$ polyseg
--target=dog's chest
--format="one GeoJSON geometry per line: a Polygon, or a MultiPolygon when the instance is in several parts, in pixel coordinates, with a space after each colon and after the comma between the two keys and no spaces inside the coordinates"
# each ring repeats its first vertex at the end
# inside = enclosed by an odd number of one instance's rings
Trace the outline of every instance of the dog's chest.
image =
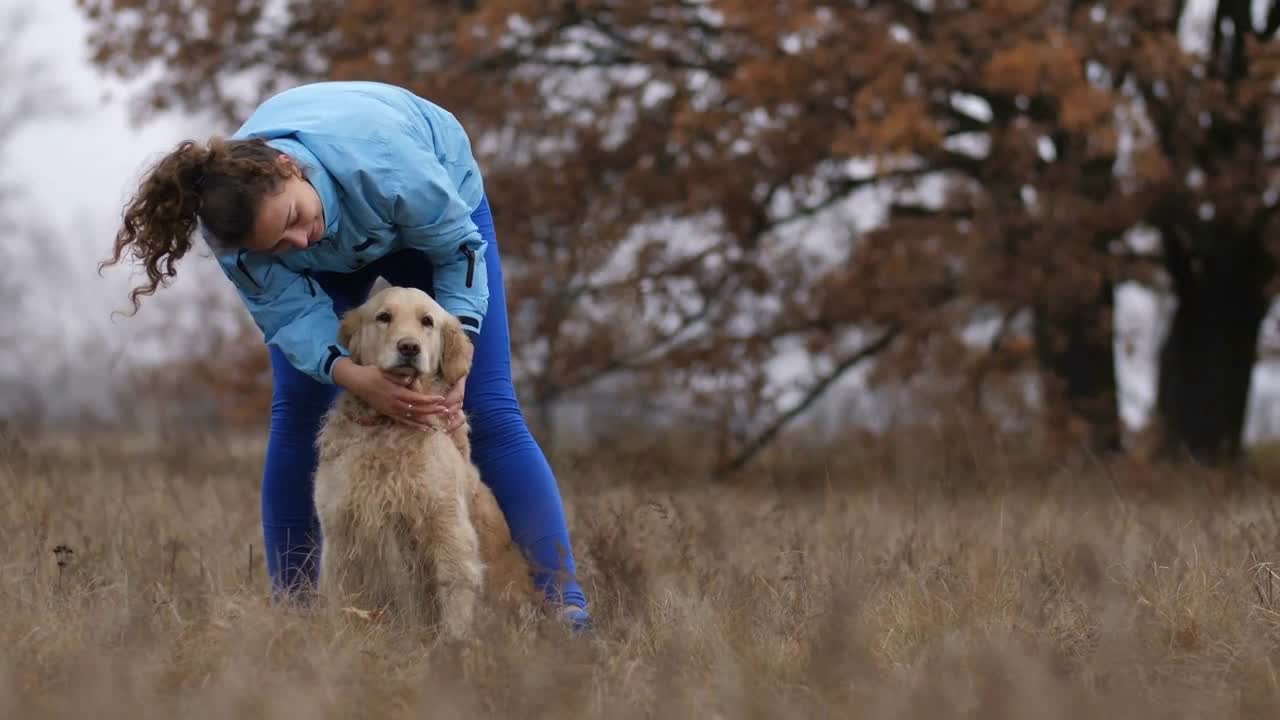
{"type": "Polygon", "coordinates": [[[397,426],[370,428],[343,423],[327,428],[329,441],[320,461],[326,466],[324,481],[318,475],[317,482],[337,483],[336,491],[351,502],[369,507],[400,508],[410,505],[429,506],[444,502],[452,503],[462,496],[464,476],[459,472],[458,453],[446,434],[438,432],[424,432],[397,426]]]}

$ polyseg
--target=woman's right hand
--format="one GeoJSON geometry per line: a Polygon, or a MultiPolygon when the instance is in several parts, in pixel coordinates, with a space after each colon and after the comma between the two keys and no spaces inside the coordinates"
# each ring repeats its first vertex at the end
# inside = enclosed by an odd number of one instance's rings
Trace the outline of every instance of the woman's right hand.
{"type": "Polygon", "coordinates": [[[445,407],[442,399],[421,394],[403,386],[396,376],[390,375],[373,366],[362,366],[343,356],[335,364],[332,372],[335,383],[358,396],[377,411],[399,422],[425,430],[433,429],[432,425],[428,424],[428,418],[443,411],[445,407]]]}

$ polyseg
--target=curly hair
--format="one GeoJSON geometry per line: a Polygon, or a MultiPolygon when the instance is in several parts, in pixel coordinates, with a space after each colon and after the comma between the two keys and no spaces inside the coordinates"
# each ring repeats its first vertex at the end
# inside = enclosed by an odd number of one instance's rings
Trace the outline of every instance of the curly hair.
{"type": "Polygon", "coordinates": [[[256,223],[259,205],[263,197],[278,191],[285,180],[299,170],[278,161],[282,153],[259,139],[227,140],[215,136],[203,147],[187,139],[151,166],[144,176],[139,189],[126,206],[122,226],[116,235],[113,256],[99,264],[99,270],[119,262],[126,250],[144,266],[149,284],[131,289],[129,296],[135,314],[140,306],[140,295],[151,295],[176,274],[176,263],[192,248],[194,232],[201,223],[221,247],[240,247],[248,240],[256,223]]]}

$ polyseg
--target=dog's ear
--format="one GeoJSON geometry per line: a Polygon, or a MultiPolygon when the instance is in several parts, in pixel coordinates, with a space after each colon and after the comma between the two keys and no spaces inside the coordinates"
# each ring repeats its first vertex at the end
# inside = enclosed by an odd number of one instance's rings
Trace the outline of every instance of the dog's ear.
{"type": "Polygon", "coordinates": [[[470,372],[474,350],[472,342],[462,329],[461,325],[457,318],[450,315],[441,325],[442,338],[441,366],[440,370],[443,380],[450,385],[456,383],[470,372]]]}
{"type": "Polygon", "coordinates": [[[358,364],[362,362],[361,354],[358,341],[363,320],[362,306],[358,306],[346,312],[341,319],[338,332],[338,342],[350,352],[352,360],[358,364]]]}

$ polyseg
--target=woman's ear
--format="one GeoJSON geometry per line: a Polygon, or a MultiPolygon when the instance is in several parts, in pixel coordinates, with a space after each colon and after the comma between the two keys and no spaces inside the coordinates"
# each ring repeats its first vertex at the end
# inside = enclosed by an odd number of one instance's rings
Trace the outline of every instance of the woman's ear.
{"type": "Polygon", "coordinates": [[[348,350],[354,363],[363,364],[359,344],[360,329],[363,322],[362,306],[357,306],[344,314],[341,319],[338,332],[338,342],[348,350]]]}
{"type": "Polygon", "coordinates": [[[455,384],[470,372],[474,350],[471,340],[465,333],[456,317],[449,315],[442,325],[442,346],[440,371],[443,379],[449,385],[455,384]]]}

